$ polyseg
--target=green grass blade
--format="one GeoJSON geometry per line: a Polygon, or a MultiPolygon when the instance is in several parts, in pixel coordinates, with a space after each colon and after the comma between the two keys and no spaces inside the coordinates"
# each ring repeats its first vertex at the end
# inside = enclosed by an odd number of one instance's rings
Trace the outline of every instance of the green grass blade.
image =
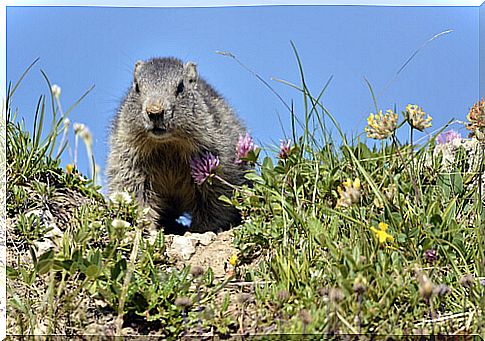
{"type": "Polygon", "coordinates": [[[37,62],[40,58],[38,57],[32,62],[24,72],[12,89],[9,93],[9,98],[11,98],[15,92],[22,81],[30,70],[37,62]]]}

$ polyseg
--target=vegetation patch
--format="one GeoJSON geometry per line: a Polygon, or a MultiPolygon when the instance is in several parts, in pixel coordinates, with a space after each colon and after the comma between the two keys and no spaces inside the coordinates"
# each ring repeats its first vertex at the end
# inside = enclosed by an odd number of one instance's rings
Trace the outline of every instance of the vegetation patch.
{"type": "MultiPolygon", "coordinates": [[[[67,116],[75,106],[63,113],[60,103],[60,89],[47,82],[51,94],[39,97],[33,129],[26,128],[14,103],[15,91],[22,80],[10,87],[6,104],[7,124],[7,285],[8,333],[14,335],[64,334],[73,337],[87,334],[106,335],[157,335],[166,337],[293,334],[440,335],[484,335],[485,293],[485,208],[485,103],[482,99],[472,106],[466,118],[470,136],[466,138],[449,129],[451,122],[424,140],[416,141],[416,136],[432,126],[432,117],[417,105],[382,110],[375,99],[375,112],[369,115],[365,132],[370,140],[350,139],[320,100],[328,84],[315,97],[306,86],[302,65],[295,50],[301,72],[301,85],[287,84],[302,94],[303,112],[298,114],[289,106],[293,130],[277,148],[264,148],[269,156],[262,158],[249,136],[240,138],[246,152],[240,155],[241,162],[253,162],[257,167],[245,175],[253,184],[235,188],[233,198],[219,198],[239,208],[244,222],[223,238],[232,257],[215,246],[202,265],[190,261],[177,263],[168,256],[167,248],[173,237],[151,230],[147,212],[139,207],[129,193],[117,193],[106,199],[95,182],[96,171],[93,159],[91,177],[80,174],[73,165],[60,169],[60,157],[70,145],[66,135],[71,126],[67,116]],[[225,269],[215,273],[207,260],[224,257],[225,269]],[[409,130],[409,141],[399,141],[396,133],[400,130],[409,130]]],[[[75,125],[77,153],[78,136],[89,149],[93,141],[86,126],[75,125]]],[[[225,181],[213,166],[207,170],[204,181],[225,181]]]]}

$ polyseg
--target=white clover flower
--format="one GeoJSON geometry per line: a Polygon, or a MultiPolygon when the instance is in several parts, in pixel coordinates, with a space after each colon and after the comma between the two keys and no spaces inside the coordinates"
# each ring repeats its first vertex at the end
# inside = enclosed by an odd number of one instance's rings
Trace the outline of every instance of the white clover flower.
{"type": "Polygon", "coordinates": [[[66,129],[70,126],[70,122],[69,118],[65,118],[63,121],[64,128],[66,129]]]}
{"type": "Polygon", "coordinates": [[[77,123],[77,122],[73,124],[73,127],[75,134],[80,134],[84,129],[85,131],[86,127],[84,124],[80,123],[77,123]]]}
{"type": "Polygon", "coordinates": [[[51,90],[53,96],[57,99],[59,99],[61,93],[61,89],[57,84],[53,84],[55,85],[52,85],[51,90]]]}
{"type": "Polygon", "coordinates": [[[131,226],[131,224],[129,222],[116,218],[111,222],[111,225],[115,228],[127,228],[131,226]]]}
{"type": "Polygon", "coordinates": [[[92,146],[92,137],[91,133],[86,125],[81,123],[74,123],[73,126],[74,131],[76,135],[80,136],[82,138],[86,145],[91,146],[92,146]]]}
{"type": "Polygon", "coordinates": [[[118,205],[130,204],[132,200],[131,196],[129,193],[125,192],[113,192],[109,197],[110,201],[115,204],[118,205]]]}
{"type": "Polygon", "coordinates": [[[87,145],[91,146],[93,141],[92,142],[92,137],[91,133],[87,127],[85,126],[84,125],[84,129],[79,132],[79,136],[82,138],[86,145],[87,145]]]}

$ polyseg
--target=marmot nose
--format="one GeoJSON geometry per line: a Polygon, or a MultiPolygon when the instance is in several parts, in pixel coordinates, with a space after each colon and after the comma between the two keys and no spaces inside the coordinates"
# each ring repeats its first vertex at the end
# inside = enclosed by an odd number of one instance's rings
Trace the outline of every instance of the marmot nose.
{"type": "Polygon", "coordinates": [[[148,114],[163,114],[164,111],[161,105],[157,104],[151,104],[146,107],[146,110],[148,114]]]}
{"type": "Polygon", "coordinates": [[[156,121],[160,120],[163,121],[165,112],[161,105],[157,104],[151,104],[146,107],[146,111],[150,120],[152,121],[156,121]]]}

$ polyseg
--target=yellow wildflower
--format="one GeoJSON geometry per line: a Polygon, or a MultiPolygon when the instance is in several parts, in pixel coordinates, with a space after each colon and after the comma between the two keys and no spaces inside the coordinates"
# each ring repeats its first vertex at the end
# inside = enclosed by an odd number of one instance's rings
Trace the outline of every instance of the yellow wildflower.
{"type": "Polygon", "coordinates": [[[377,230],[374,226],[370,228],[374,233],[380,244],[382,244],[389,240],[391,243],[394,242],[394,238],[385,231],[387,230],[388,226],[389,225],[383,222],[378,223],[378,228],[377,230]]]}
{"type": "Polygon", "coordinates": [[[72,164],[67,164],[66,167],[66,173],[71,174],[72,174],[74,169],[74,165],[72,164]]]}
{"type": "Polygon", "coordinates": [[[353,204],[355,204],[359,202],[361,195],[361,190],[360,192],[361,186],[360,179],[356,178],[353,182],[349,177],[347,180],[342,183],[343,187],[338,187],[337,190],[340,196],[337,202],[337,207],[349,207],[353,204]]]}
{"type": "Polygon", "coordinates": [[[387,110],[385,115],[382,114],[382,110],[380,110],[378,114],[374,115],[373,113],[370,114],[367,120],[368,125],[365,129],[369,138],[377,139],[381,140],[387,138],[392,135],[395,130],[397,126],[398,114],[393,112],[392,110],[387,110]]]}
{"type": "Polygon", "coordinates": [[[238,258],[236,254],[234,254],[230,257],[229,262],[232,266],[236,266],[238,258]]]}
{"type": "Polygon", "coordinates": [[[425,117],[426,113],[422,110],[422,108],[415,105],[408,104],[406,107],[406,113],[407,119],[410,125],[414,128],[420,131],[422,131],[426,128],[428,128],[432,126],[432,122],[431,124],[432,118],[428,115],[427,119],[425,117]]]}

